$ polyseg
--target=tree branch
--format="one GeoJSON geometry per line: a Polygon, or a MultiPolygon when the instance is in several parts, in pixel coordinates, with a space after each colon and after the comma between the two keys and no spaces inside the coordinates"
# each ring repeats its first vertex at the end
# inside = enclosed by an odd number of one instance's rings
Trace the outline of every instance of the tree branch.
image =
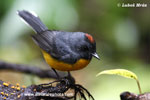
{"type": "Polygon", "coordinates": [[[132,93],[128,92],[124,92],[120,94],[120,96],[121,100],[150,100],[150,93],[139,94],[139,95],[132,93]]]}
{"type": "MultiPolygon", "coordinates": [[[[51,70],[44,70],[39,68],[35,66],[29,66],[21,64],[17,64],[9,63],[2,61],[0,61],[0,70],[8,70],[20,72],[24,73],[31,74],[35,75],[41,78],[53,78],[57,79],[57,77],[53,71],[51,70]]],[[[62,72],[58,72],[60,76],[60,77],[64,77],[65,74],[62,72]]]]}
{"type": "Polygon", "coordinates": [[[0,70],[4,70],[5,69],[13,71],[21,72],[31,74],[36,75],[42,78],[53,78],[57,79],[57,80],[50,83],[46,83],[37,85],[31,85],[26,88],[21,87],[12,85],[8,83],[1,81],[0,82],[0,98],[4,99],[21,100],[58,100],[69,100],[73,98],[75,100],[79,97],[84,100],[87,100],[86,94],[92,100],[94,100],[93,96],[92,96],[88,90],[81,85],[75,83],[75,79],[71,76],[64,77],[64,73],[59,73],[60,77],[58,80],[57,77],[54,72],[53,72],[49,70],[43,70],[34,66],[30,66],[19,64],[14,64],[1,61],[0,62],[0,70]],[[72,94],[72,96],[68,95],[64,95],[69,92],[69,90],[72,94]],[[71,92],[70,90],[71,90],[73,91],[71,92]]]}

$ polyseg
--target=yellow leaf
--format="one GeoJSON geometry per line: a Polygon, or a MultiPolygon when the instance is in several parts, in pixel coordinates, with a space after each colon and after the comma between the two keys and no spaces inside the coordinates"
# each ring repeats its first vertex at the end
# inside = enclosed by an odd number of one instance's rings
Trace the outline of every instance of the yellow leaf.
{"type": "Polygon", "coordinates": [[[109,74],[122,76],[128,78],[135,79],[137,83],[140,95],[142,93],[141,90],[141,88],[137,77],[136,74],[130,71],[123,69],[114,69],[112,70],[105,70],[101,72],[96,75],[97,76],[104,74],[109,74]]]}
{"type": "Polygon", "coordinates": [[[112,70],[105,70],[101,72],[96,75],[97,76],[104,74],[110,74],[122,76],[124,77],[133,79],[138,80],[137,76],[135,76],[137,75],[132,72],[124,69],[114,69],[112,70]]]}

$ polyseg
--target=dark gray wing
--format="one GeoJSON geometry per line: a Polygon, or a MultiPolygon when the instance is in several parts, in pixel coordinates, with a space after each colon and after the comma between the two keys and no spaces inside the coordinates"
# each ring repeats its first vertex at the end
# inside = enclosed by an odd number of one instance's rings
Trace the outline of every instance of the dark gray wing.
{"type": "Polygon", "coordinates": [[[38,34],[32,35],[32,37],[35,42],[40,48],[48,53],[53,57],[60,61],[61,61],[72,64],[76,62],[78,60],[79,56],[79,54],[78,54],[73,51],[72,51],[69,41],[68,42],[69,37],[68,36],[70,35],[66,35],[66,33],[65,32],[57,31],[47,31],[45,32],[41,33],[43,34],[38,34]]]}
{"type": "Polygon", "coordinates": [[[65,62],[72,64],[74,64],[80,57],[81,56],[72,49],[72,45],[70,43],[70,38],[71,40],[70,35],[72,35],[72,33],[71,32],[67,32],[57,31],[58,34],[56,36],[55,43],[57,50],[56,48],[55,53],[59,54],[59,58],[56,59],[60,59],[58,60],[65,62]]]}
{"type": "Polygon", "coordinates": [[[32,38],[37,45],[42,49],[48,53],[52,52],[54,49],[54,42],[55,34],[51,31],[46,31],[41,34],[36,34],[32,35],[32,38]]]}

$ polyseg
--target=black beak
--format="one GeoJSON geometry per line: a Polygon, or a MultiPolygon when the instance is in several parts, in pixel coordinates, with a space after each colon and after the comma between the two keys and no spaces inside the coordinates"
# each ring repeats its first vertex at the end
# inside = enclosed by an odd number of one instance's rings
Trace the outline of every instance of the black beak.
{"type": "Polygon", "coordinates": [[[91,54],[93,55],[91,56],[93,56],[99,60],[100,60],[100,58],[96,52],[91,54]]]}

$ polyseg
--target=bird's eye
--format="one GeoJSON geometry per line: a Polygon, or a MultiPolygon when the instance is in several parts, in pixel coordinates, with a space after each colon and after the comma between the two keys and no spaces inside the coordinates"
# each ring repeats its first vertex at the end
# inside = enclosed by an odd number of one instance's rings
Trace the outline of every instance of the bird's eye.
{"type": "Polygon", "coordinates": [[[90,49],[85,45],[83,46],[81,46],[80,49],[82,51],[88,51],[90,49]]]}

